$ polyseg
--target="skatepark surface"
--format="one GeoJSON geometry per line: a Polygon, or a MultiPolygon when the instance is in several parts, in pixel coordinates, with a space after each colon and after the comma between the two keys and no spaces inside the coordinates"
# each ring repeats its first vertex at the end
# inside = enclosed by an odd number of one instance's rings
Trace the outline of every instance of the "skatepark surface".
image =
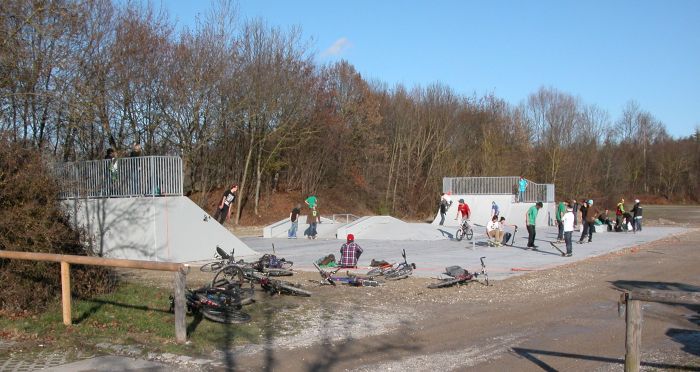
{"type": "MultiPolygon", "coordinates": [[[[476,227],[474,241],[457,241],[446,237],[433,240],[411,240],[355,239],[364,251],[359,260],[357,272],[362,272],[369,266],[372,259],[394,262],[402,261],[401,252],[405,248],[408,261],[417,265],[414,275],[422,277],[434,277],[443,272],[446,266],[459,265],[471,271],[479,268],[479,258],[485,256],[490,279],[504,279],[528,271],[545,269],[579,260],[606,254],[682,233],[689,229],[681,227],[648,227],[639,233],[625,232],[602,232],[594,234],[593,243],[579,244],[575,243],[581,235],[574,231],[573,257],[564,257],[549,243],[556,240],[557,228],[552,226],[537,227],[536,241],[537,251],[526,250],[527,232],[522,229],[517,231],[513,246],[491,247],[486,244],[486,238],[478,231],[484,228],[476,227]]],[[[339,261],[342,241],[333,238],[309,240],[301,236],[297,239],[276,238],[268,239],[247,237],[242,239],[249,247],[261,253],[273,253],[273,244],[277,255],[293,262],[295,270],[308,271],[316,271],[311,263],[332,252],[339,261]]],[[[435,230],[435,225],[425,224],[405,223],[401,225],[392,225],[391,236],[411,236],[425,228],[435,230]]],[[[443,227],[446,234],[454,234],[453,227],[443,227]]],[[[559,244],[560,249],[565,250],[564,244],[559,244]]]]}

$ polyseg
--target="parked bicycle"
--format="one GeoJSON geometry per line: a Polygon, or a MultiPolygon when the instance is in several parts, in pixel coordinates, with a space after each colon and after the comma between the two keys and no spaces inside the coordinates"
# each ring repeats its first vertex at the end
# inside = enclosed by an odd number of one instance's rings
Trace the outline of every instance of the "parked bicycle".
{"type": "MultiPolygon", "coordinates": [[[[209,287],[203,287],[195,290],[187,289],[185,293],[186,307],[188,313],[194,315],[201,315],[205,318],[215,322],[228,324],[245,323],[251,320],[251,316],[241,310],[243,303],[239,293],[235,288],[209,287]]],[[[171,294],[170,299],[170,312],[174,312],[175,304],[174,298],[171,294]]]]}
{"type": "Polygon", "coordinates": [[[481,270],[478,272],[471,273],[464,269],[458,266],[453,266],[447,267],[445,273],[446,277],[434,283],[432,283],[427,287],[432,289],[437,288],[449,287],[449,286],[465,284],[473,281],[477,281],[489,287],[489,281],[485,263],[485,257],[480,257],[481,266],[481,270]]]}
{"type": "Polygon", "coordinates": [[[402,249],[402,256],[404,261],[398,264],[381,266],[373,269],[366,274],[371,277],[383,275],[387,280],[397,280],[406,278],[412,274],[412,272],[416,267],[415,263],[409,263],[407,262],[405,249],[402,249]]]}
{"type": "Polygon", "coordinates": [[[335,275],[341,268],[337,268],[328,271],[321,268],[314,261],[313,265],[316,267],[320,274],[322,279],[319,284],[328,284],[336,286],[336,283],[346,284],[352,286],[369,286],[376,287],[383,283],[369,276],[360,276],[353,274],[348,271],[345,276],[339,276],[335,275]]]}
{"type": "Polygon", "coordinates": [[[467,240],[472,240],[473,236],[473,230],[469,222],[469,220],[465,219],[464,219],[455,234],[455,238],[457,241],[461,241],[465,236],[467,240]]]}

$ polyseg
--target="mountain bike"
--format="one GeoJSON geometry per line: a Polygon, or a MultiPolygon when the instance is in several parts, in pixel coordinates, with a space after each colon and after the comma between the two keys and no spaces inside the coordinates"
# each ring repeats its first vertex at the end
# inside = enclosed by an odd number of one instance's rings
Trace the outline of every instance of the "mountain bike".
{"type": "Polygon", "coordinates": [[[328,284],[336,286],[336,283],[346,284],[352,286],[370,286],[375,287],[380,285],[383,283],[371,277],[360,276],[352,274],[348,271],[345,276],[338,276],[334,275],[342,268],[339,267],[329,271],[322,269],[314,261],[313,265],[316,267],[320,274],[322,279],[320,282],[321,285],[328,284]]]}
{"type": "Polygon", "coordinates": [[[465,219],[464,219],[455,234],[455,238],[457,241],[461,241],[464,237],[468,240],[472,240],[473,236],[473,230],[469,222],[469,220],[465,219]]]}
{"type": "Polygon", "coordinates": [[[405,261],[398,264],[383,268],[378,268],[371,270],[366,274],[370,276],[383,275],[388,280],[397,280],[406,278],[412,274],[412,272],[416,267],[415,263],[409,263],[407,262],[405,249],[402,249],[402,256],[405,261]]]}
{"type": "Polygon", "coordinates": [[[481,269],[479,272],[470,273],[466,270],[458,266],[453,266],[446,268],[446,272],[447,278],[441,279],[437,282],[429,284],[428,287],[432,289],[441,288],[468,283],[473,281],[477,281],[489,287],[489,281],[485,263],[485,257],[480,257],[481,269]]]}
{"type": "MultiPolygon", "coordinates": [[[[187,312],[194,315],[200,314],[205,318],[218,323],[231,324],[245,323],[251,320],[250,314],[241,311],[242,303],[240,293],[234,289],[227,289],[219,287],[214,288],[210,287],[204,287],[194,290],[186,289],[185,297],[187,312]]],[[[175,304],[174,298],[171,294],[170,299],[170,312],[174,312],[175,304]]]]}

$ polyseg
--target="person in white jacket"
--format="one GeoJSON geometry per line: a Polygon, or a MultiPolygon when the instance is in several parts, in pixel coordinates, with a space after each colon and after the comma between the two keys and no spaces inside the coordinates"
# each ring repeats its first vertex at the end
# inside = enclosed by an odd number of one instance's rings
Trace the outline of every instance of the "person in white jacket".
{"type": "Polygon", "coordinates": [[[572,234],[574,230],[574,221],[575,215],[574,217],[573,209],[571,205],[567,205],[565,214],[562,219],[562,222],[564,230],[564,238],[566,246],[566,256],[571,258],[572,254],[572,234]]]}

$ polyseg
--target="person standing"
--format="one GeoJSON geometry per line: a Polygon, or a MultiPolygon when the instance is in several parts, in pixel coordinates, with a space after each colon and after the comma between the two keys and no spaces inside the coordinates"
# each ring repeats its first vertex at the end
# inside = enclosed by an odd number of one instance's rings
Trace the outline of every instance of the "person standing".
{"type": "Polygon", "coordinates": [[[320,223],[320,215],[315,205],[309,212],[307,216],[307,224],[309,224],[306,234],[308,239],[316,239],[317,233],[317,224],[320,223]]]}
{"type": "Polygon", "coordinates": [[[439,205],[441,219],[439,225],[443,225],[447,211],[451,205],[452,203],[451,196],[450,198],[449,194],[442,193],[440,201],[440,207],[439,205]]]}
{"type": "Polygon", "coordinates": [[[518,188],[519,194],[518,201],[523,203],[525,194],[528,184],[527,180],[525,180],[521,175],[520,178],[518,182],[518,188]]]}
{"type": "Polygon", "coordinates": [[[574,215],[574,229],[576,230],[578,226],[578,212],[580,205],[576,199],[573,199],[571,203],[572,209],[572,211],[574,215]]]}
{"type": "Polygon", "coordinates": [[[289,230],[288,231],[288,238],[291,239],[296,239],[297,237],[298,223],[298,218],[300,213],[300,208],[301,208],[300,204],[297,204],[291,211],[289,218],[290,218],[291,225],[289,230]]]}
{"type": "Polygon", "coordinates": [[[224,222],[229,220],[230,218],[232,208],[231,207],[236,197],[236,193],[238,189],[238,185],[234,183],[231,188],[225,191],[221,200],[218,206],[217,211],[215,215],[215,219],[223,226],[224,222]]]}
{"type": "Polygon", "coordinates": [[[496,203],[495,201],[492,201],[491,213],[491,217],[499,217],[500,211],[499,212],[499,207],[496,203]]]}
{"type": "Polygon", "coordinates": [[[340,262],[340,268],[355,268],[360,257],[364,250],[354,241],[354,234],[348,234],[346,243],[342,244],[340,251],[341,255],[340,262]]]}
{"type": "Polygon", "coordinates": [[[572,236],[574,229],[574,216],[573,209],[570,205],[566,207],[566,212],[562,218],[562,222],[564,233],[564,239],[566,246],[566,256],[571,258],[572,254],[572,236]]]}
{"type": "Polygon", "coordinates": [[[311,195],[305,200],[305,204],[312,210],[317,206],[318,200],[317,196],[313,195],[311,195]]]}
{"type": "Polygon", "coordinates": [[[635,204],[633,207],[631,211],[633,215],[633,219],[632,224],[633,230],[636,234],[637,231],[642,231],[642,219],[643,209],[638,198],[635,200],[635,204]]]}
{"type": "Polygon", "coordinates": [[[560,201],[557,207],[557,209],[555,215],[556,220],[558,229],[557,242],[558,243],[560,243],[564,241],[563,232],[564,234],[563,217],[566,212],[566,204],[564,201],[560,201]]]}
{"type": "Polygon", "coordinates": [[[623,216],[625,212],[624,207],[624,198],[621,198],[619,203],[617,204],[616,209],[616,231],[626,231],[626,225],[624,229],[622,226],[622,222],[623,216]]]}
{"type": "Polygon", "coordinates": [[[534,244],[536,233],[536,228],[535,230],[536,223],[536,219],[539,211],[542,207],[543,203],[538,201],[535,205],[531,206],[526,213],[526,225],[528,233],[528,240],[527,247],[534,250],[538,247],[534,244]]]}
{"type": "Polygon", "coordinates": [[[599,212],[597,208],[593,207],[593,200],[588,200],[586,204],[587,204],[585,211],[582,215],[583,226],[583,230],[580,238],[578,243],[581,244],[583,243],[586,236],[588,237],[588,243],[592,242],[593,233],[595,232],[595,221],[597,217],[599,212]]]}
{"type": "Polygon", "coordinates": [[[470,209],[468,205],[464,200],[465,199],[459,199],[459,203],[457,209],[457,214],[454,220],[458,220],[458,226],[461,226],[463,222],[470,219],[470,209]]]}

